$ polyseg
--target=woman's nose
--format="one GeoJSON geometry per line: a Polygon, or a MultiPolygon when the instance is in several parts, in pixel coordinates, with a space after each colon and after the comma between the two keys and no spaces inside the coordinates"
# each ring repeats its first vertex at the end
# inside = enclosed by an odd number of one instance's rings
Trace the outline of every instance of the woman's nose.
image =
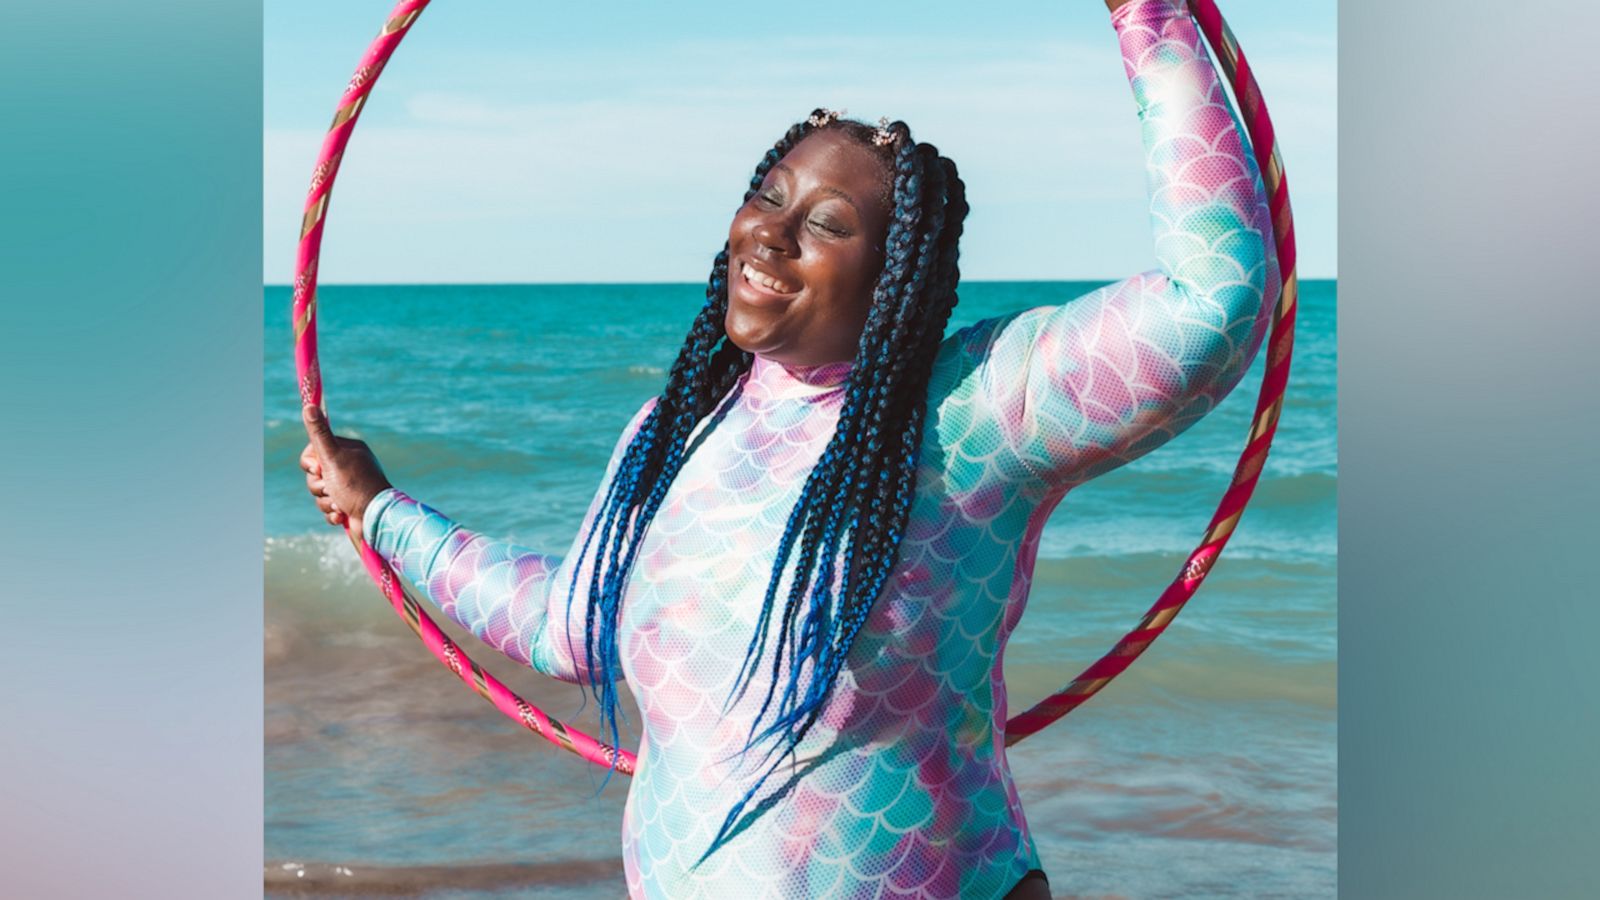
{"type": "Polygon", "coordinates": [[[752,233],[757,243],[775,253],[785,255],[795,255],[798,249],[795,243],[793,233],[786,216],[769,216],[756,223],[752,233]]]}

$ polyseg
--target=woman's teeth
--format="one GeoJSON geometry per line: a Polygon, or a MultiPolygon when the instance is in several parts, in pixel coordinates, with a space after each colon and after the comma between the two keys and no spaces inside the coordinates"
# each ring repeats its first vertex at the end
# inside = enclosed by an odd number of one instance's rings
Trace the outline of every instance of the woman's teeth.
{"type": "Polygon", "coordinates": [[[778,293],[791,293],[795,290],[787,284],[757,271],[746,263],[742,267],[742,274],[747,281],[764,287],[778,293]]]}

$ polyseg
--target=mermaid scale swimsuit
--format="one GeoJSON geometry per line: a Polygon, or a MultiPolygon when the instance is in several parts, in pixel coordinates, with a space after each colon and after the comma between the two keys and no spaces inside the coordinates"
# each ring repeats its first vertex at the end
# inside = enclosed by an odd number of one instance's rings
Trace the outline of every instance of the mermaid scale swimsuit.
{"type": "MultiPolygon", "coordinates": [[[[1005,758],[1002,652],[1026,605],[1041,530],[1049,513],[1071,488],[1164,444],[1213,409],[1242,376],[1262,340],[1280,283],[1266,198],[1247,146],[1191,20],[1163,0],[1121,6],[1112,17],[1142,120],[1159,268],[1058,305],[979,322],[944,339],[932,375],[916,493],[896,566],[858,638],[819,722],[746,810],[755,811],[720,850],[696,866],[728,812],[761,771],[738,754],[765,694],[780,618],[775,615],[757,677],[741,699],[724,709],[760,615],[779,537],[810,470],[834,431],[850,363],[795,370],[760,356],[691,439],[688,457],[645,537],[625,595],[618,640],[620,669],[641,710],[640,767],[630,785],[622,829],[627,888],[635,898],[999,898],[1041,863],[1005,758]]],[[[392,489],[379,495],[365,513],[365,537],[372,547],[444,613],[505,654],[559,680],[588,683],[583,627],[590,562],[573,572],[581,542],[561,559],[469,532],[436,511],[392,489]]],[[[586,534],[617,461],[653,400],[626,425],[579,535],[586,534]]]]}

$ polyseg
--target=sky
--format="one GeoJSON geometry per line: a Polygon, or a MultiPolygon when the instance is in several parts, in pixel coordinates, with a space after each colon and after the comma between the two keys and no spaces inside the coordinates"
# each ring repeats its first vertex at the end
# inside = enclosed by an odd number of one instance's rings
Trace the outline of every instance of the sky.
{"type": "MultiPolygon", "coordinates": [[[[789,125],[820,105],[864,119],[899,118],[957,163],[972,205],[962,240],[962,274],[967,280],[1111,280],[1154,267],[1138,120],[1104,5],[1096,0],[1003,3],[813,1],[794,7],[708,2],[547,5],[488,0],[434,3],[423,13],[382,75],[347,147],[328,213],[319,278],[324,283],[703,282],[756,162],[789,125]]],[[[305,189],[336,100],[391,7],[387,2],[276,0],[264,5],[264,284],[289,282],[305,189]]],[[[1332,0],[1224,0],[1219,5],[1253,66],[1275,124],[1291,190],[1302,278],[1336,276],[1336,8],[1332,0]]]]}

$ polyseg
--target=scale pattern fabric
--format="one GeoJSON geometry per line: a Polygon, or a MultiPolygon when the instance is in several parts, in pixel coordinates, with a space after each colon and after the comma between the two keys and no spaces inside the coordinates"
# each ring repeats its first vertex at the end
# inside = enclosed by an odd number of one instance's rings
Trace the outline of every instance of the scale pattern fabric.
{"type": "MultiPolygon", "coordinates": [[[[723,711],[757,622],[779,537],[809,472],[834,430],[850,363],[795,370],[760,357],[691,441],[692,452],[649,530],[626,593],[619,638],[621,670],[642,712],[640,769],[630,786],[622,828],[627,888],[635,898],[997,898],[1040,864],[1002,746],[1008,704],[1000,660],[1027,601],[1040,531],[1050,511],[1072,487],[1160,446],[1210,411],[1242,376],[1263,337],[1279,283],[1267,204],[1256,168],[1191,20],[1163,1],[1130,3],[1112,16],[1143,124],[1159,269],[1070,301],[976,324],[945,339],[936,362],[914,504],[897,566],[862,631],[821,720],[801,746],[796,769],[781,768],[756,798],[774,800],[716,854],[694,867],[728,812],[760,770],[737,755],[765,692],[767,664],[742,700],[723,711]]],[[[369,543],[446,614],[507,655],[561,680],[587,682],[583,631],[588,564],[576,573],[580,589],[568,606],[574,571],[561,560],[476,534],[393,489],[377,497],[364,520],[369,543]]],[[[620,438],[605,479],[647,411],[647,402],[620,438]]]]}

